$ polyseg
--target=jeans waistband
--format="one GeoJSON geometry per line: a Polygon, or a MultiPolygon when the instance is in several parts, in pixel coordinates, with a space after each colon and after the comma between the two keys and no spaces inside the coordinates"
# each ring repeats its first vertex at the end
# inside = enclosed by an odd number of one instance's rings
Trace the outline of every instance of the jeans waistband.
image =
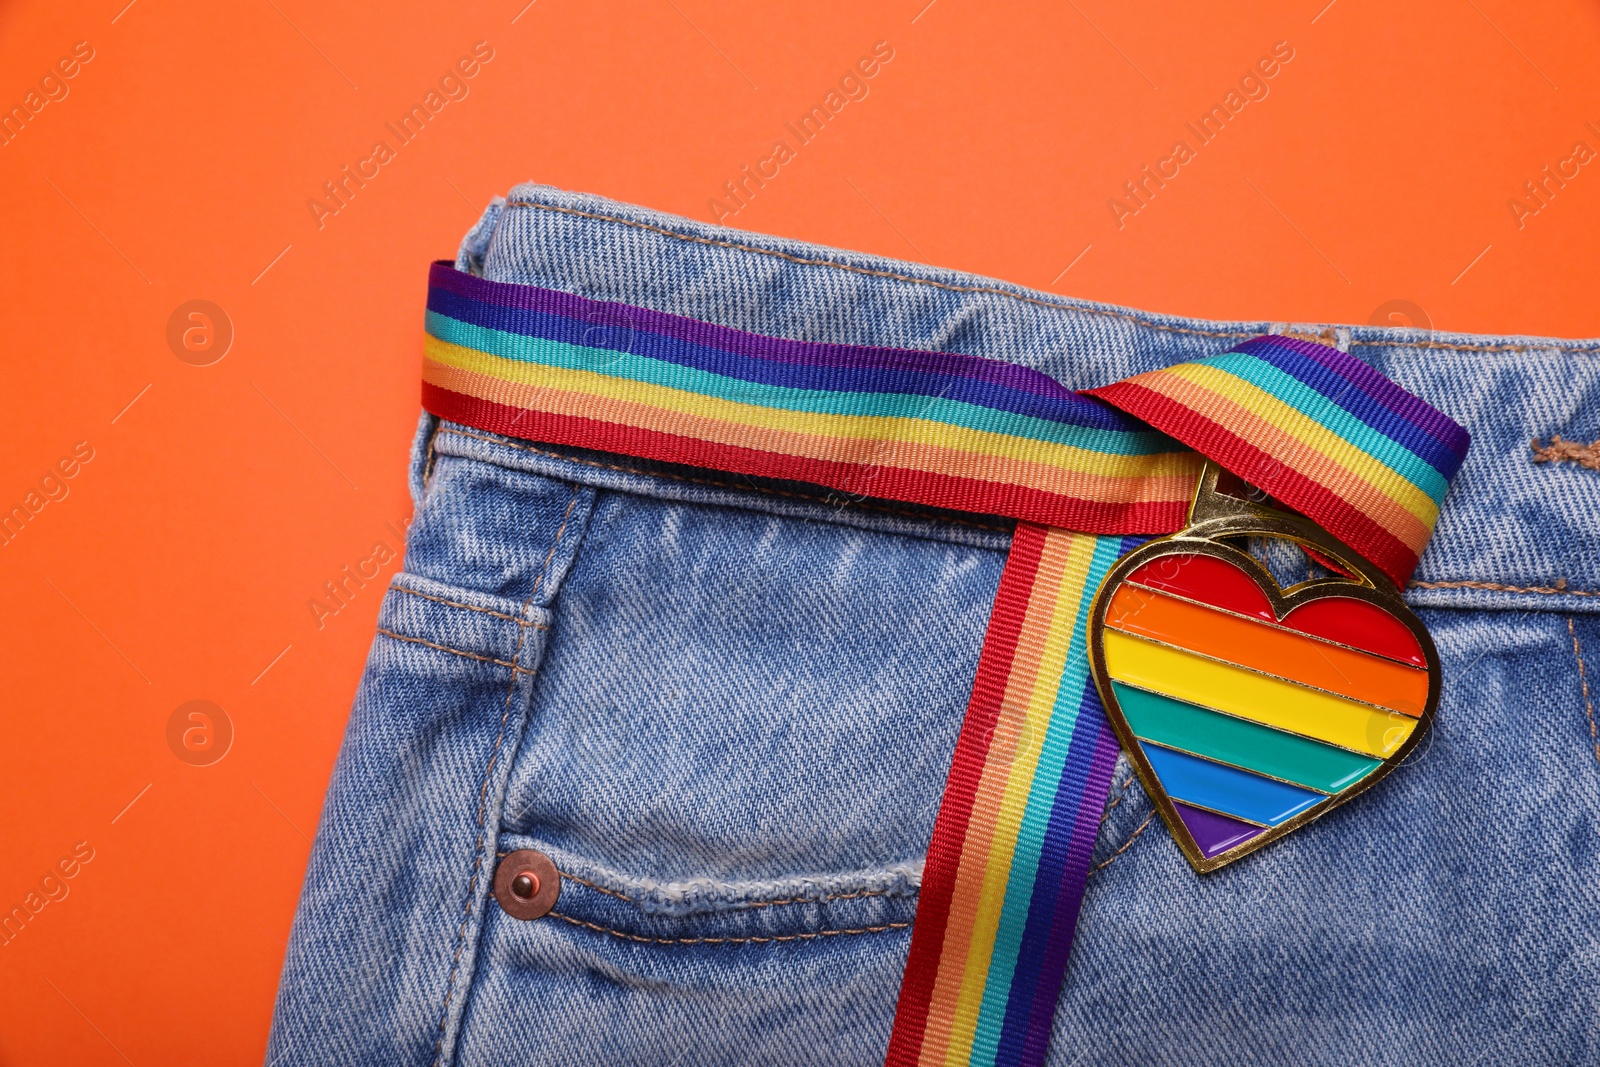
{"type": "Polygon", "coordinates": [[[1600,612],[1600,472],[1575,461],[1541,461],[1534,444],[1557,435],[1570,441],[1600,438],[1600,341],[1487,336],[1369,326],[1209,321],[1156,314],[1065,298],[982,277],[723,228],[586,195],[525,184],[491,205],[462,246],[457,266],[492,280],[537,285],[798,340],[964,352],[1033,367],[1079,390],[1218,352],[1259,333],[1319,332],[1469,428],[1473,448],[1446,501],[1439,526],[1406,594],[1413,604],[1441,607],[1600,612]]]}

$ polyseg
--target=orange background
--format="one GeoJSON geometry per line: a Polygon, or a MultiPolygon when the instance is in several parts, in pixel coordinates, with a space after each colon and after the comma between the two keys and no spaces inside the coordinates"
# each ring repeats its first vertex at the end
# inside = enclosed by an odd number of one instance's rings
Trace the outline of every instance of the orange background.
{"type": "Polygon", "coordinates": [[[1441,329],[1585,336],[1600,334],[1594,255],[1600,230],[1600,163],[1589,163],[1540,206],[1522,188],[1584,143],[1600,150],[1600,8],[1573,0],[1530,7],[1505,0],[1256,2],[1171,13],[1095,0],[1003,10],[965,0],[812,3],[760,11],[728,0],[509,1],[424,7],[261,0],[225,5],[99,0],[93,5],[10,3],[0,9],[0,107],[15,106],[79,40],[95,54],[0,152],[7,387],[0,391],[0,508],[20,503],[83,440],[94,456],[0,553],[3,598],[0,910],[23,905],[56,863],[85,841],[94,855],[0,952],[0,1064],[259,1063],[303,867],[382,589],[395,563],[320,628],[307,602],[382,542],[394,548],[409,512],[404,455],[415,422],[426,263],[449,254],[491,196],[529,178],[710,220],[709,202],[881,40],[895,51],[869,88],[730,221],[742,227],[975,271],[1066,294],[1197,316],[1361,323],[1397,299],[1441,329]],[[320,229],[308,203],[479,40],[495,50],[469,87],[320,229]],[[1119,228],[1107,201],[1158,160],[1280,40],[1295,54],[1225,129],[1119,228]],[[167,343],[168,316],[192,298],[220,304],[236,331],[230,351],[209,367],[181,361],[167,343]],[[188,765],[168,746],[168,717],[196,698],[218,704],[235,730],[230,751],[211,766],[188,765]]]}

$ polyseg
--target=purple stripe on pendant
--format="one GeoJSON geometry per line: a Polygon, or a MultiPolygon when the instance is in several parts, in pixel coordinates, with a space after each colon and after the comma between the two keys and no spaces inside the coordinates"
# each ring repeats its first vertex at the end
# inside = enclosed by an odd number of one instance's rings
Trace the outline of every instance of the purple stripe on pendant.
{"type": "Polygon", "coordinates": [[[1179,802],[1174,800],[1174,805],[1204,857],[1209,858],[1247,841],[1263,832],[1263,828],[1245,822],[1179,802]]]}

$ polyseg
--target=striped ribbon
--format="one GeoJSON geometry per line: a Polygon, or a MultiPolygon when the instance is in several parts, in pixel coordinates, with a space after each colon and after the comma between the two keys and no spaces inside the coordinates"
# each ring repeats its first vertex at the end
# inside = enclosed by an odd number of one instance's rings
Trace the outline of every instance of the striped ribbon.
{"type": "Polygon", "coordinates": [[[1152,424],[1309,517],[1378,566],[1403,588],[1435,527],[1444,496],[1468,449],[1466,429],[1360,361],[1331,347],[1294,338],[1270,336],[1249,340],[1227,353],[1139,375],[1089,392],[1152,424]]]}
{"type": "Polygon", "coordinates": [[[851,493],[1010,516],[1064,528],[1110,533],[1176,529],[1183,523],[1201,458],[1143,423],[1025,367],[963,355],[806,343],[753,335],[671,315],[532,287],[485,281],[435,263],[428,300],[424,402],[435,414],[520,436],[748,474],[808,481],[851,493]]]}
{"type": "Polygon", "coordinates": [[[1086,648],[1089,606],[1102,579],[1121,555],[1147,538],[1088,535],[1019,522],[994,605],[971,696],[927,856],[913,937],[886,1063],[890,1066],[1043,1063],[1052,1018],[1118,748],[1090,674],[1086,648]]]}
{"type": "Polygon", "coordinates": [[[1078,394],[1032,369],[967,355],[811,343],[761,336],[650,310],[472,277],[441,261],[430,271],[423,401],[432,413],[491,432],[738,473],[810,482],[855,494],[1019,519],[928,854],[912,943],[887,1061],[890,1067],[1041,1064],[1117,749],[1090,676],[1085,642],[1089,602],[1115,560],[1147,536],[1181,528],[1204,455],[1321,524],[1403,585],[1415,566],[1468,444],[1464,429],[1361,362],[1330,347],[1285,337],[1258,337],[1223,353],[1078,394]]]}

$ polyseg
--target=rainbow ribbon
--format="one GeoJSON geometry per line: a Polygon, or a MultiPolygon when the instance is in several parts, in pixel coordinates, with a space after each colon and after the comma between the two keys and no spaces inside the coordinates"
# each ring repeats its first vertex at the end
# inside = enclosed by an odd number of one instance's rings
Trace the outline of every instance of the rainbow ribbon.
{"type": "Polygon", "coordinates": [[[1118,742],[1103,713],[1087,658],[1088,611],[1101,580],[1120,556],[1147,538],[1090,535],[1019,522],[997,594],[971,695],[927,857],[913,937],[886,1063],[892,1067],[926,1064],[1041,1064],[1116,757],[1118,742]]]}
{"type": "Polygon", "coordinates": [[[806,343],[754,335],[676,316],[525,286],[483,281],[438,262],[433,268],[428,302],[424,402],[436,414],[495,432],[735,472],[812,482],[852,493],[1011,516],[1048,525],[1099,532],[1132,532],[1182,526],[1201,458],[1142,423],[1025,367],[963,355],[806,343]]]}
{"type": "Polygon", "coordinates": [[[1226,353],[1146,373],[1088,392],[1157,427],[1309,517],[1378,566],[1403,589],[1432,534],[1448,486],[1464,461],[1469,443],[1467,430],[1361,361],[1326,345],[1288,337],[1264,336],[1243,343],[1226,353]]]}
{"type": "Polygon", "coordinates": [[[1113,562],[1145,537],[1180,529],[1205,455],[1327,528],[1403,586],[1433,530],[1445,492],[1467,453],[1466,431],[1355,358],[1322,344],[1277,336],[1252,338],[1229,351],[1079,394],[1032,369],[967,355],[813,343],[761,336],[656,311],[473,277],[441,261],[430,272],[422,400],[431,413],[490,432],[743,474],[806,481],[850,493],[1019,519],[931,842],[887,1065],[1041,1065],[1117,749],[1091,679],[1085,642],[1090,601],[1113,562]]]}

